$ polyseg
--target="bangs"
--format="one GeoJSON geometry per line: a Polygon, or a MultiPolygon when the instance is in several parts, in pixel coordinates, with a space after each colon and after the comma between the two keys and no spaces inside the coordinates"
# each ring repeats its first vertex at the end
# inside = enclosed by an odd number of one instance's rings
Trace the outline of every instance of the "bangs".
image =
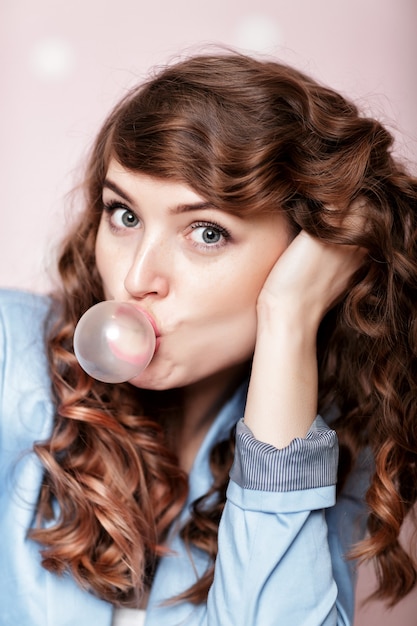
{"type": "Polygon", "coordinates": [[[268,144],[259,124],[254,124],[253,113],[242,108],[240,115],[236,115],[236,106],[215,92],[183,82],[178,84],[162,80],[155,84],[150,84],[144,87],[126,102],[115,121],[109,141],[109,152],[124,168],[157,177],[171,179],[186,184],[219,209],[241,215],[274,211],[283,203],[283,196],[276,184],[271,184],[276,178],[272,155],[266,148],[268,144]]]}

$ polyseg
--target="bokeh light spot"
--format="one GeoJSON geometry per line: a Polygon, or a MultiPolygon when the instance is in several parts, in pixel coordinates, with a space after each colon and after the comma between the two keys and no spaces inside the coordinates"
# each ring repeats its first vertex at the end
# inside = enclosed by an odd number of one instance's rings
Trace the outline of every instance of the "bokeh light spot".
{"type": "Polygon", "coordinates": [[[253,14],[242,17],[238,22],[236,29],[236,43],[239,48],[261,52],[268,52],[280,45],[282,40],[280,29],[274,19],[262,14],[253,14]]]}
{"type": "Polygon", "coordinates": [[[63,39],[55,38],[40,40],[32,49],[30,59],[30,65],[35,75],[39,78],[45,80],[58,80],[67,77],[73,70],[75,66],[75,53],[73,47],[63,39]]]}

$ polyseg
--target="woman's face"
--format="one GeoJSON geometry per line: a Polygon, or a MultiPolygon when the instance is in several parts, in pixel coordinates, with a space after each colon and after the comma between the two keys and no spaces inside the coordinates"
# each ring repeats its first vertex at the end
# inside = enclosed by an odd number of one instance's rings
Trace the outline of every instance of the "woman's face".
{"type": "Polygon", "coordinates": [[[226,380],[253,355],[256,333],[256,304],[258,295],[271,268],[289,243],[288,229],[283,215],[275,214],[242,218],[216,209],[185,184],[131,172],[113,160],[110,164],[103,190],[103,210],[96,242],[96,261],[107,299],[133,303],[151,317],[157,329],[157,350],[150,364],[142,374],[131,381],[133,385],[156,390],[183,387],[219,374],[226,380]]]}

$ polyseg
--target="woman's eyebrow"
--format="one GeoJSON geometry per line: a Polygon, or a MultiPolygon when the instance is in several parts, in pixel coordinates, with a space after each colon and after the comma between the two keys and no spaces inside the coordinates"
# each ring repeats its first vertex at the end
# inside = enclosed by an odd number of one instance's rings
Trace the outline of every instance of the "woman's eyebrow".
{"type": "Polygon", "coordinates": [[[186,203],[177,205],[171,208],[170,211],[171,214],[178,214],[190,211],[202,210],[207,209],[213,209],[217,208],[211,203],[206,201],[198,201],[194,203],[186,203]]]}
{"type": "Polygon", "coordinates": [[[108,179],[104,179],[106,180],[103,183],[103,189],[106,188],[110,189],[112,191],[121,197],[125,200],[130,203],[132,203],[132,199],[121,189],[115,183],[108,179]]]}
{"type": "MultiPolygon", "coordinates": [[[[194,203],[185,203],[177,205],[172,207],[169,212],[172,214],[178,214],[190,211],[194,211],[208,209],[214,209],[215,207],[212,203],[205,201],[197,201],[194,203]]],[[[107,188],[114,192],[122,198],[128,203],[133,204],[133,201],[129,195],[125,192],[115,183],[109,179],[105,179],[103,183],[103,189],[107,188]]]]}

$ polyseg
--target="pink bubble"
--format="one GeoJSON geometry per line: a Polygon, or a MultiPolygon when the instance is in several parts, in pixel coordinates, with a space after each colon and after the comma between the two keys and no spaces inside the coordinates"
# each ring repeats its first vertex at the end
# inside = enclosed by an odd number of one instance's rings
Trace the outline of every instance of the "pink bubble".
{"type": "Polygon", "coordinates": [[[104,382],[114,383],[125,382],[139,375],[149,364],[154,354],[156,341],[154,328],[146,315],[131,304],[112,301],[105,301],[95,305],[86,311],[77,324],[74,335],[74,352],[82,368],[92,377],[104,382]]]}

